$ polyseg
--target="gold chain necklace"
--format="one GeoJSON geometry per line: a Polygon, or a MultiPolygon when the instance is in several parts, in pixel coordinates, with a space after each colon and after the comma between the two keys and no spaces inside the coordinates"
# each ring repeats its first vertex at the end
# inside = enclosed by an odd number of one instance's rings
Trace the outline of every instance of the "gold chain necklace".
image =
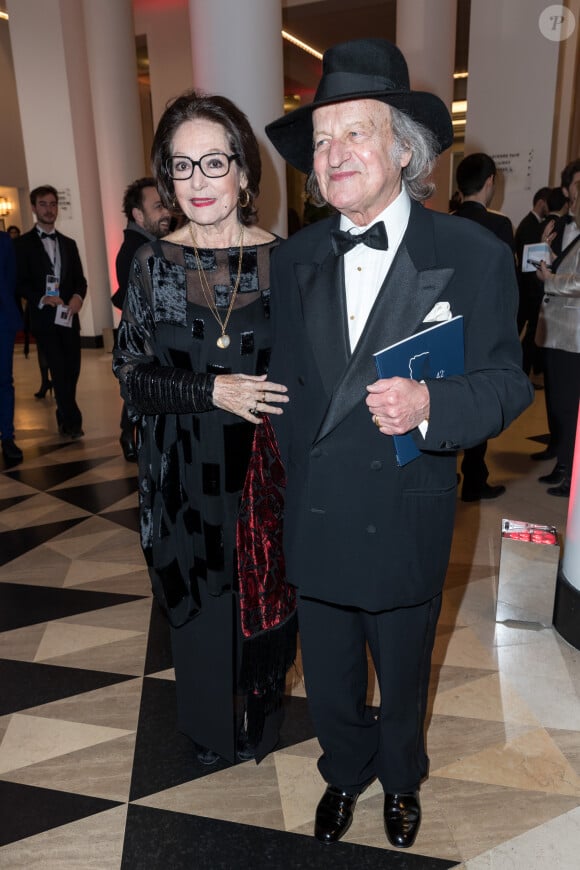
{"type": "Polygon", "coordinates": [[[217,346],[221,349],[227,349],[230,344],[230,337],[226,333],[227,326],[229,321],[240,284],[243,250],[244,227],[242,225],[239,240],[239,255],[236,281],[233,289],[229,305],[224,322],[222,320],[212,295],[208,280],[202,267],[193,231],[191,222],[188,223],[189,230],[196,260],[197,267],[203,294],[210,311],[217,322],[221,330],[221,334],[216,341],[217,346]]]}

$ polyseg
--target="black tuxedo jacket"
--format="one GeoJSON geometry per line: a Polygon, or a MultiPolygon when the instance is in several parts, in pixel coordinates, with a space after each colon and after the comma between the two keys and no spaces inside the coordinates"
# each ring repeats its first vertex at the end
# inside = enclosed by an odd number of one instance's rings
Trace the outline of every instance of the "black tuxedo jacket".
{"type": "Polygon", "coordinates": [[[518,226],[515,233],[515,246],[517,259],[519,268],[521,269],[522,261],[523,247],[527,244],[537,243],[541,241],[541,237],[543,224],[543,220],[538,220],[533,212],[529,212],[521,221],[518,226]]]}
{"type": "Polygon", "coordinates": [[[117,308],[122,309],[125,301],[129,281],[130,269],[135,254],[140,247],[148,241],[152,241],[152,236],[145,232],[135,228],[132,224],[124,229],[124,239],[116,258],[116,273],[118,284],[118,288],[112,299],[113,303],[117,308]]]}
{"type": "Polygon", "coordinates": [[[472,222],[433,212],[413,202],[408,228],[353,355],[349,350],[342,263],[331,251],[330,230],[338,225],[339,216],[315,224],[292,236],[273,253],[272,270],[273,347],[269,377],[288,386],[290,401],[281,416],[272,416],[288,477],[284,526],[288,578],[307,596],[373,611],[425,602],[441,591],[448,563],[456,501],[456,451],[495,436],[533,400],[533,390],[521,367],[521,353],[516,326],[517,292],[512,254],[504,244],[472,222]],[[396,464],[393,439],[378,432],[365,403],[366,386],[377,379],[373,353],[426,327],[436,302],[448,302],[452,314],[465,316],[465,375],[428,382],[431,401],[429,425],[425,440],[416,429],[413,435],[423,455],[400,469],[396,464]]]}
{"type": "MultiPolygon", "coordinates": [[[[15,241],[17,264],[17,294],[27,300],[30,314],[31,330],[35,335],[63,328],[54,324],[55,310],[52,306],[37,307],[46,290],[46,276],[52,274],[53,266],[35,227],[34,228],[15,241]]],[[[60,295],[64,303],[68,303],[73,295],[77,294],[84,299],[87,287],[77,246],[74,240],[56,231],[61,260],[60,295]]],[[[72,328],[79,332],[79,317],[74,316],[72,328]]]]}
{"type": "Polygon", "coordinates": [[[468,201],[459,205],[455,212],[455,216],[465,217],[480,224],[490,231],[509,246],[512,251],[514,250],[514,234],[512,225],[510,220],[507,216],[488,210],[483,204],[473,201],[468,201]]]}

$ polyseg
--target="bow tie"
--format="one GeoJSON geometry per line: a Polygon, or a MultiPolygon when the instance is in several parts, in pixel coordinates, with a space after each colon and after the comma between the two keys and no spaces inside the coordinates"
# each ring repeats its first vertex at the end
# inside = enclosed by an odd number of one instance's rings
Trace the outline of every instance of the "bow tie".
{"type": "Polygon", "coordinates": [[[569,214],[565,216],[564,221],[564,225],[568,225],[574,221],[574,217],[571,215],[569,214]]]}
{"type": "Polygon", "coordinates": [[[331,231],[331,241],[334,252],[337,256],[345,254],[357,245],[362,243],[373,249],[380,250],[388,250],[388,242],[386,230],[383,222],[379,221],[364,232],[360,234],[353,234],[347,231],[335,230],[331,231]]]}
{"type": "Polygon", "coordinates": [[[46,233],[41,231],[39,235],[41,239],[43,239],[47,238],[52,240],[56,240],[56,234],[55,232],[51,233],[46,233]]]}

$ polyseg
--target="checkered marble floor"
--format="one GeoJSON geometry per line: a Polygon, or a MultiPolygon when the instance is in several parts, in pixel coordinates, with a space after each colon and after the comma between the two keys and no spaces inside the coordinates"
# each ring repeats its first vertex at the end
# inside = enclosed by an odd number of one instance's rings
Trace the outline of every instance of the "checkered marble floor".
{"type": "MultiPolygon", "coordinates": [[[[422,790],[423,824],[414,848],[403,853],[388,847],[382,825],[382,795],[376,783],[360,799],[352,826],[344,841],[328,849],[311,837],[315,808],[324,786],[315,767],[319,751],[307,710],[299,660],[289,677],[286,718],[279,749],[258,766],[252,762],[203,768],[192,756],[189,742],[175,731],[174,681],[166,624],[151,596],[137,537],[135,466],[124,461],[118,444],[120,405],[109,353],[85,349],[79,393],[86,436],[73,444],[56,436],[54,399],[34,400],[39,378],[34,349],[27,360],[18,346],[15,359],[17,444],[25,451],[24,463],[0,471],[0,867],[52,870],[158,870],[236,870],[240,868],[390,868],[424,870],[461,866],[469,870],[577,868],[580,843],[580,654],[552,629],[525,623],[495,624],[495,603],[502,517],[555,524],[564,537],[568,501],[549,497],[535,478],[551,465],[528,460],[546,430],[543,393],[510,430],[489,444],[490,481],[506,483],[508,492],[497,501],[458,505],[456,532],[434,655],[427,737],[432,771],[422,790]]],[[[378,702],[372,680],[369,701],[378,702]]]]}

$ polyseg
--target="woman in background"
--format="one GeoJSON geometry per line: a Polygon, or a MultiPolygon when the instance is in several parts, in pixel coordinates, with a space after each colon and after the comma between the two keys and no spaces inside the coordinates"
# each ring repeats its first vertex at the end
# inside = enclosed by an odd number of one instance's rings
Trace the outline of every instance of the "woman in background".
{"type": "MultiPolygon", "coordinates": [[[[568,497],[570,493],[572,466],[580,396],[580,234],[568,246],[554,261],[550,270],[543,261],[536,274],[544,284],[544,296],[540,311],[535,341],[537,345],[544,348],[544,374],[546,402],[550,409],[551,440],[557,455],[556,464],[552,472],[539,478],[540,482],[552,484],[547,491],[551,496],[568,497]]],[[[580,229],[580,184],[576,183],[571,189],[570,213],[580,229]]],[[[543,241],[552,241],[553,226],[552,221],[546,228],[542,237],[543,241]]]]}

